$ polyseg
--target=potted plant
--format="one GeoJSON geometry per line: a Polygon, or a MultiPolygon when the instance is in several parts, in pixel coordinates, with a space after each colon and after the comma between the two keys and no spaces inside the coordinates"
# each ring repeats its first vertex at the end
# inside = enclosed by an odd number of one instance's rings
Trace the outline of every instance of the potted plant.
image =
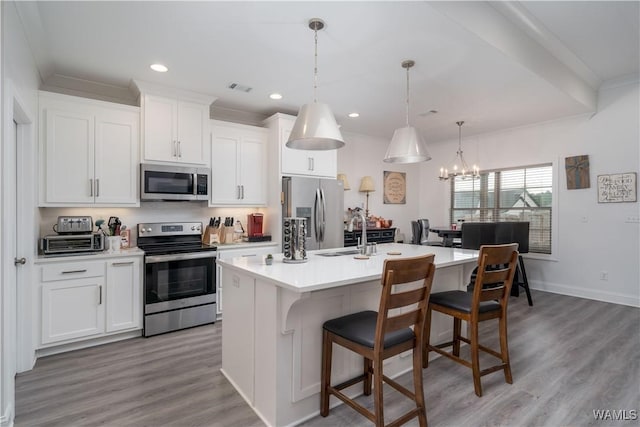
{"type": "Polygon", "coordinates": [[[272,254],[267,254],[265,261],[266,265],[272,265],[273,261],[273,257],[272,254]]]}

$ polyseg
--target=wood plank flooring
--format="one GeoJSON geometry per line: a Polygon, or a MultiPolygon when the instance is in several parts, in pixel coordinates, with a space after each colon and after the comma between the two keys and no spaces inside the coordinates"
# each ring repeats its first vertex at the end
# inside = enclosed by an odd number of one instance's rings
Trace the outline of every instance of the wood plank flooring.
{"type": "MultiPolygon", "coordinates": [[[[548,293],[533,291],[534,307],[529,307],[524,296],[511,299],[509,310],[509,341],[514,384],[506,384],[500,371],[482,378],[483,398],[475,397],[470,370],[443,358],[433,361],[423,373],[429,426],[613,426],[638,425],[638,421],[594,420],[593,409],[635,410],[640,416],[640,309],[548,293]]],[[[223,322],[145,339],[139,338],[43,358],[38,361],[34,370],[17,376],[16,383],[16,427],[33,426],[257,426],[264,425],[219,371],[221,364],[221,330],[223,322]]],[[[331,410],[328,418],[316,417],[306,422],[304,426],[368,426],[372,424],[350,408],[343,405],[331,410]]],[[[387,386],[385,390],[385,418],[388,423],[410,406],[406,398],[387,386]]],[[[482,326],[480,341],[489,346],[498,346],[496,326],[491,321],[482,326]]],[[[406,373],[399,382],[411,387],[411,375],[406,373]]],[[[373,403],[371,398],[362,396],[358,401],[370,407],[373,403]]]]}

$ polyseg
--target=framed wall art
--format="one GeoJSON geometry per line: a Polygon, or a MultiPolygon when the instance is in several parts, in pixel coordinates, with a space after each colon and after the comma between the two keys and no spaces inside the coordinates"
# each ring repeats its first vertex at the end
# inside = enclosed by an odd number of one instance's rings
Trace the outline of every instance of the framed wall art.
{"type": "Polygon", "coordinates": [[[589,167],[589,159],[588,155],[582,155],[565,158],[565,166],[567,185],[567,190],[590,188],[589,167]]]}
{"type": "Polygon", "coordinates": [[[400,172],[384,171],[384,176],[383,183],[384,181],[383,202],[385,204],[406,204],[406,173],[400,172]]]}
{"type": "Polygon", "coordinates": [[[637,202],[637,175],[634,171],[629,173],[610,174],[602,175],[598,175],[598,203],[609,203],[632,202],[637,202]]]}

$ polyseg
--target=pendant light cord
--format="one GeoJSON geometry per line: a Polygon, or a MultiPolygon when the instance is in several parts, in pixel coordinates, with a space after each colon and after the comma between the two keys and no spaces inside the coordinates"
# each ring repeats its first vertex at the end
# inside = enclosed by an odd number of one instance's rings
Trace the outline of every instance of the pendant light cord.
{"type": "Polygon", "coordinates": [[[318,37],[317,24],[314,28],[314,32],[315,36],[314,37],[315,43],[314,64],[314,103],[317,103],[317,79],[318,69],[317,60],[318,54],[317,56],[318,37]]]}
{"type": "Polygon", "coordinates": [[[406,124],[408,128],[409,126],[409,92],[410,94],[409,85],[409,67],[406,68],[407,72],[407,76],[406,93],[407,93],[406,98],[406,124]]]}

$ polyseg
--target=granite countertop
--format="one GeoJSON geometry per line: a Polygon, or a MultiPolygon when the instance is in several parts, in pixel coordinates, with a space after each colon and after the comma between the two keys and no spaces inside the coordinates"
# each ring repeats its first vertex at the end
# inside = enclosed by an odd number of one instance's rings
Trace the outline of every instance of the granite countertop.
{"type": "Polygon", "coordinates": [[[340,248],[312,251],[307,252],[307,262],[295,264],[283,263],[283,254],[276,254],[272,265],[265,265],[261,258],[236,257],[226,260],[216,260],[222,267],[248,274],[254,277],[297,292],[305,292],[314,291],[373,280],[379,280],[382,274],[384,259],[411,257],[434,253],[436,268],[440,268],[476,262],[478,255],[478,251],[465,249],[389,243],[377,245],[377,254],[367,259],[362,260],[354,258],[355,254],[336,256],[326,256],[318,255],[330,252],[339,252],[352,250],[354,248],[340,248]],[[397,251],[401,255],[388,255],[397,251]]]}

